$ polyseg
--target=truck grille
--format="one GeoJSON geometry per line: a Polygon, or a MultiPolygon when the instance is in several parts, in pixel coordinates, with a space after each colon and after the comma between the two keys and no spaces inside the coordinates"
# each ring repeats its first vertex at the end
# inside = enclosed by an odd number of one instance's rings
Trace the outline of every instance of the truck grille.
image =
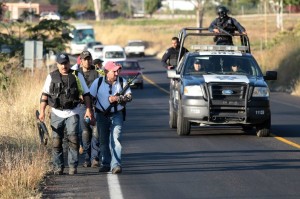
{"type": "Polygon", "coordinates": [[[245,113],[246,107],[248,86],[244,83],[230,83],[226,82],[226,84],[220,83],[210,83],[207,85],[209,97],[210,109],[210,120],[218,121],[222,122],[237,121],[242,121],[246,120],[246,111],[245,113]]]}

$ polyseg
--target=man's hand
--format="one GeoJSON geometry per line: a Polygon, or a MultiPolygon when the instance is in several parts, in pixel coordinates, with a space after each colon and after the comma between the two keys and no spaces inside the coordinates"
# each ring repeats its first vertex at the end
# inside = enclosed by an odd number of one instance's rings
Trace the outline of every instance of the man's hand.
{"type": "Polygon", "coordinates": [[[214,31],[212,32],[216,33],[220,33],[219,29],[216,28],[212,30],[214,31]]]}
{"type": "Polygon", "coordinates": [[[86,111],[84,118],[88,117],[89,119],[90,117],[90,123],[93,127],[96,123],[96,122],[93,112],[90,108],[87,108],[86,111]]]}
{"type": "Polygon", "coordinates": [[[176,68],[173,66],[167,66],[167,69],[170,70],[176,68]]]}

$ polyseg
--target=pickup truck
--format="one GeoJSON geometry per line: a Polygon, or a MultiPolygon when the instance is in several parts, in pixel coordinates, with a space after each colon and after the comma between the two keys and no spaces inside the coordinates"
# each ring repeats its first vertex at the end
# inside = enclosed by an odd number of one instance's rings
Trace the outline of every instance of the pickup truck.
{"type": "Polygon", "coordinates": [[[124,47],[126,55],[129,56],[144,56],[145,54],[145,43],[141,40],[129,40],[126,46],[124,47]]]}
{"type": "Polygon", "coordinates": [[[215,36],[214,33],[209,33],[207,29],[195,28],[185,28],[179,33],[180,43],[180,47],[188,48],[189,52],[184,55],[177,63],[177,67],[173,70],[168,70],[167,75],[170,80],[169,121],[170,128],[177,128],[177,135],[189,135],[191,131],[191,126],[241,126],[245,132],[254,128],[258,137],[265,137],[270,135],[271,124],[270,93],[266,80],[277,80],[277,71],[267,71],[265,76],[251,53],[249,38],[245,35],[239,34],[231,35],[238,37],[233,41],[241,41],[241,45],[216,45],[205,42],[214,40],[203,39],[207,36],[215,36]],[[233,67],[239,65],[239,70],[234,72],[233,67]],[[189,36],[195,39],[189,39],[190,43],[185,42],[189,36]],[[201,70],[199,70],[199,66],[195,67],[195,64],[201,64],[201,70]]]}

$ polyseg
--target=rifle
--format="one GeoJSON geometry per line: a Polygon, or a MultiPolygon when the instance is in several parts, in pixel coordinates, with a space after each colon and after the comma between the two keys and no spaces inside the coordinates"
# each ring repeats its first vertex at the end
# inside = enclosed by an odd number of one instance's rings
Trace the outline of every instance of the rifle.
{"type": "Polygon", "coordinates": [[[227,34],[227,35],[232,37],[233,35],[220,27],[216,25],[213,26],[222,32],[226,34],[227,34]]]}
{"type": "MultiPolygon", "coordinates": [[[[114,96],[117,96],[124,95],[126,91],[130,86],[130,85],[138,76],[139,75],[141,74],[139,73],[137,73],[133,78],[127,81],[127,84],[120,93],[118,93],[114,96]]],[[[112,107],[118,103],[115,102],[113,103],[111,103],[108,108],[104,111],[104,114],[105,116],[109,114],[107,113],[110,113],[112,107]]]]}
{"type": "Polygon", "coordinates": [[[40,140],[42,144],[47,145],[48,140],[49,138],[49,134],[46,126],[45,123],[40,120],[39,117],[40,114],[38,110],[36,110],[37,125],[39,133],[40,140]]]}

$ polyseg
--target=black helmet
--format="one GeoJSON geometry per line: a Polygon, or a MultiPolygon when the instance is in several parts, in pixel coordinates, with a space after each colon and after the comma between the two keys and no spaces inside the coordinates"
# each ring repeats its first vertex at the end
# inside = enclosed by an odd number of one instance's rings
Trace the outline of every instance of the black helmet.
{"type": "Polygon", "coordinates": [[[227,16],[227,13],[230,11],[224,6],[218,6],[216,10],[217,13],[220,18],[223,18],[227,16]]]}

